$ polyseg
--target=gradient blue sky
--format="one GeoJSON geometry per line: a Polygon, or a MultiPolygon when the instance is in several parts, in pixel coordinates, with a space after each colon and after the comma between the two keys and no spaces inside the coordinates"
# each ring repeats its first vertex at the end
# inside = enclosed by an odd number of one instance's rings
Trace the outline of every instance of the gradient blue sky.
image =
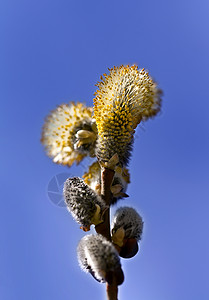
{"type": "Polygon", "coordinates": [[[143,215],[145,227],[140,253],[131,260],[122,260],[126,280],[119,290],[119,300],[135,299],[144,300],[209,300],[209,294],[209,240],[209,127],[208,123],[209,99],[208,85],[209,53],[209,2],[205,0],[148,1],[130,0],[95,1],[49,0],[4,0],[0,2],[1,46],[0,51],[1,147],[0,151],[1,163],[0,246],[0,299],[5,300],[34,300],[105,299],[105,286],[98,283],[79,269],[76,256],[76,245],[84,234],[65,209],[54,205],[47,196],[47,184],[55,174],[68,172],[73,175],[82,175],[88,164],[87,160],[80,166],[69,169],[53,164],[45,154],[39,140],[44,117],[58,104],[72,100],[84,101],[91,106],[96,83],[107,68],[115,65],[135,63],[148,69],[164,92],[162,112],[158,117],[144,124],[144,131],[139,127],[130,166],[132,181],[128,189],[130,198],[117,205],[132,205],[143,215]]]}

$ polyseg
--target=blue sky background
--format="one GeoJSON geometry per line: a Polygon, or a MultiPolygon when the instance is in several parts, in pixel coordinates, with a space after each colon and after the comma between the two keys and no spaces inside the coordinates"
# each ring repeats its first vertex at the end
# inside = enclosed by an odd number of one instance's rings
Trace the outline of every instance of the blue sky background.
{"type": "Polygon", "coordinates": [[[128,189],[129,199],[119,202],[117,206],[130,205],[136,208],[144,218],[145,228],[140,253],[131,260],[122,260],[126,280],[119,290],[119,300],[135,299],[144,300],[209,300],[209,278],[209,242],[208,238],[209,220],[209,127],[208,123],[209,99],[208,85],[209,51],[209,2],[205,0],[147,1],[131,0],[127,1],[117,0],[107,1],[38,0],[34,1],[18,0],[3,0],[0,4],[1,43],[0,56],[1,146],[0,151],[1,163],[0,246],[0,298],[4,300],[34,300],[105,299],[105,286],[94,281],[92,277],[80,271],[77,263],[76,252],[77,243],[84,234],[65,209],[53,204],[47,196],[47,186],[53,176],[67,172],[71,175],[81,175],[87,168],[88,160],[78,167],[67,168],[54,164],[45,154],[39,140],[44,117],[58,104],[72,100],[84,101],[91,106],[96,83],[107,68],[115,65],[135,63],[148,69],[164,92],[162,112],[158,117],[143,124],[144,129],[138,128],[133,154],[130,166],[132,181],[128,189]]]}

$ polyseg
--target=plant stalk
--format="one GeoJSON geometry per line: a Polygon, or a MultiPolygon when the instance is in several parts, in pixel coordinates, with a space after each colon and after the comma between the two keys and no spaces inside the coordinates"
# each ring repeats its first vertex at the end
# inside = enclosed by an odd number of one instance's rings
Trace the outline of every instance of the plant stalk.
{"type": "MultiPolygon", "coordinates": [[[[101,171],[101,196],[104,201],[108,207],[108,208],[105,212],[103,218],[104,218],[104,222],[95,226],[95,229],[97,233],[101,234],[110,241],[111,241],[110,227],[110,212],[109,207],[111,203],[112,198],[111,187],[112,182],[115,172],[114,170],[107,168],[103,167],[101,171]]],[[[116,283],[116,279],[117,278],[113,277],[112,284],[106,284],[107,298],[109,300],[117,300],[118,291],[118,287],[116,283]]]]}

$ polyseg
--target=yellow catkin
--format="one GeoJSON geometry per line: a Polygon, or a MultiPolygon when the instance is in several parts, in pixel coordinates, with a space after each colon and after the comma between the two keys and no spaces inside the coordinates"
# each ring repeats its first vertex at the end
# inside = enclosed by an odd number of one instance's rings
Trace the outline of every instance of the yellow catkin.
{"type": "Polygon", "coordinates": [[[65,165],[70,166],[75,162],[78,164],[87,154],[78,152],[74,150],[74,146],[72,143],[72,135],[75,134],[74,129],[85,121],[91,123],[92,121],[92,108],[88,107],[81,103],[70,102],[69,104],[63,104],[59,106],[48,115],[45,121],[44,125],[42,129],[42,136],[41,141],[44,146],[48,156],[52,158],[54,162],[65,165]]]}
{"type": "Polygon", "coordinates": [[[94,103],[94,116],[98,129],[99,140],[97,152],[99,160],[108,160],[114,153],[118,153],[121,163],[127,163],[130,148],[130,144],[133,138],[134,130],[140,122],[156,115],[160,109],[161,101],[160,97],[161,93],[156,84],[146,71],[144,69],[138,70],[137,65],[129,66],[122,66],[109,69],[109,74],[101,77],[101,81],[97,85],[98,89],[95,94],[94,103]]]}

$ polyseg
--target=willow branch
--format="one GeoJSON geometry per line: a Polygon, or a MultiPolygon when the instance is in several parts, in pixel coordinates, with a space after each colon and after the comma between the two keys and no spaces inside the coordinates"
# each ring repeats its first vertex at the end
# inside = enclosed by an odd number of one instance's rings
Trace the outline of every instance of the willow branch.
{"type": "MultiPolygon", "coordinates": [[[[112,197],[111,189],[110,189],[115,172],[114,170],[107,168],[102,168],[101,173],[101,196],[104,201],[108,207],[108,208],[105,212],[103,218],[104,218],[104,222],[96,226],[95,227],[97,233],[101,234],[110,241],[111,241],[110,227],[110,212],[109,207],[111,203],[112,197]]],[[[118,288],[115,277],[113,277],[112,283],[106,285],[107,297],[108,300],[117,300],[118,288]]]]}
{"type": "Polygon", "coordinates": [[[96,232],[103,235],[106,238],[110,241],[111,241],[110,226],[110,212],[109,207],[111,202],[112,196],[111,189],[110,189],[115,172],[114,170],[107,168],[102,168],[101,173],[101,196],[108,208],[105,212],[103,217],[104,221],[104,222],[96,226],[95,227],[96,232]]]}
{"type": "Polygon", "coordinates": [[[116,278],[113,278],[112,284],[111,285],[109,284],[106,285],[107,296],[107,300],[118,300],[117,296],[118,294],[118,287],[116,282],[116,278]]]}

